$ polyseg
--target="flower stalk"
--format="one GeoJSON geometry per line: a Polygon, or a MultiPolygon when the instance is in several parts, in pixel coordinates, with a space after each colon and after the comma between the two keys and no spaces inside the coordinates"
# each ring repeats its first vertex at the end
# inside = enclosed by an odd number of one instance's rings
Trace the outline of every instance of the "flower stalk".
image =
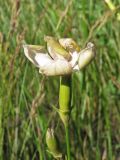
{"type": "Polygon", "coordinates": [[[71,109],[71,75],[66,75],[68,76],[61,76],[60,81],[59,97],[59,113],[60,117],[63,122],[64,126],[67,127],[69,122],[70,115],[71,109]]]}
{"type": "Polygon", "coordinates": [[[69,130],[69,122],[71,110],[71,92],[72,94],[71,87],[72,89],[71,84],[71,75],[67,75],[69,76],[62,76],[60,82],[59,98],[59,114],[62,121],[64,125],[65,129],[66,136],[66,140],[67,156],[67,160],[70,160],[70,145],[69,130]]]}

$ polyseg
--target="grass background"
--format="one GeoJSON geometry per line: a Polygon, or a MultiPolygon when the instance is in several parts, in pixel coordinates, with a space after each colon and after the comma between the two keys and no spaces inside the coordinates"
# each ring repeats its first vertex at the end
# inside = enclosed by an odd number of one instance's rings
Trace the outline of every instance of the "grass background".
{"type": "MultiPolygon", "coordinates": [[[[77,73],[73,73],[73,101],[72,99],[73,109],[71,115],[70,130],[71,150],[72,160],[120,160],[120,22],[116,18],[116,13],[119,9],[112,13],[103,0],[58,0],[6,0],[4,1],[0,0],[0,160],[4,159],[5,160],[52,160],[53,158],[46,151],[45,135],[47,127],[54,126],[56,132],[60,142],[61,147],[64,151],[66,150],[65,139],[63,126],[60,121],[57,114],[50,106],[59,104],[58,103],[59,77],[45,77],[39,74],[37,69],[25,58],[23,51],[22,44],[25,42],[29,44],[46,44],[43,40],[45,34],[57,37],[72,37],[83,48],[88,41],[93,41],[96,45],[96,58],[87,68],[77,73]]],[[[120,0],[113,0],[114,4],[117,8],[120,4],[120,0]]]]}

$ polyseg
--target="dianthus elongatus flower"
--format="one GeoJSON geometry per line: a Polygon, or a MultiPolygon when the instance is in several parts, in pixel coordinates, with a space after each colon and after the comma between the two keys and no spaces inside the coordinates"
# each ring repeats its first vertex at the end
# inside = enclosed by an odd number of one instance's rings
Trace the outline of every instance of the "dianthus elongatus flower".
{"type": "Polygon", "coordinates": [[[72,72],[80,70],[90,63],[95,56],[95,47],[93,43],[89,42],[86,47],[82,51],[77,44],[73,39],[69,38],[63,38],[58,40],[58,41],[54,39],[55,38],[49,36],[45,36],[45,40],[47,43],[47,49],[44,48],[46,47],[35,45],[23,45],[25,55],[35,66],[39,68],[39,72],[43,74],[48,76],[63,75],[67,75],[72,73],[72,72]]]}

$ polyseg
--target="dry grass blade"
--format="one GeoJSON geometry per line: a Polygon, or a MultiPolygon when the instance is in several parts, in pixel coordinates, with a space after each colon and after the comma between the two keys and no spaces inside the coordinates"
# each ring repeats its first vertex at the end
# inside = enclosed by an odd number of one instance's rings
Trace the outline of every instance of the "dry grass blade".
{"type": "Polygon", "coordinates": [[[72,4],[73,0],[70,0],[68,4],[60,17],[56,27],[56,32],[58,30],[60,26],[62,21],[65,17],[66,16],[68,11],[69,11],[69,9],[72,4]]]}

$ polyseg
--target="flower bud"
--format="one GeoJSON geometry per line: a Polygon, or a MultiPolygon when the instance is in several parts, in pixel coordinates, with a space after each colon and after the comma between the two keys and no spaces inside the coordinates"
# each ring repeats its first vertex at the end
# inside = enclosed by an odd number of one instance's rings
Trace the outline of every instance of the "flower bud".
{"type": "Polygon", "coordinates": [[[52,154],[54,158],[61,158],[62,157],[62,153],[60,151],[59,147],[58,142],[54,134],[54,130],[49,128],[48,129],[46,133],[46,142],[49,150],[47,151],[52,154]]]}
{"type": "Polygon", "coordinates": [[[95,47],[93,43],[90,42],[86,45],[88,46],[79,53],[78,64],[80,70],[87,66],[94,58],[95,56],[95,47]]]}

